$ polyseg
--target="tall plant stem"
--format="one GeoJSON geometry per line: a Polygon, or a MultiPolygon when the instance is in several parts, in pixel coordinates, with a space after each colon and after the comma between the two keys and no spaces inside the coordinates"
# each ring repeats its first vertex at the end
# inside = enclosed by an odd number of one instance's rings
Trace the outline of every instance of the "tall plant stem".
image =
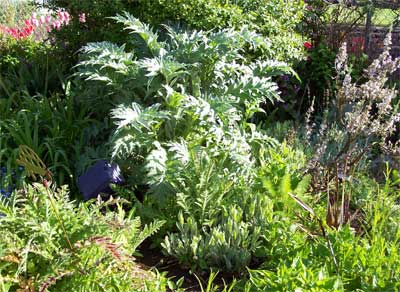
{"type": "Polygon", "coordinates": [[[45,186],[48,197],[52,208],[63,231],[64,235],[65,238],[72,253],[74,253],[74,250],[68,235],[66,231],[65,227],[62,221],[57,208],[53,200],[53,196],[51,194],[49,190],[48,182],[44,180],[43,181],[43,185],[45,186]]]}

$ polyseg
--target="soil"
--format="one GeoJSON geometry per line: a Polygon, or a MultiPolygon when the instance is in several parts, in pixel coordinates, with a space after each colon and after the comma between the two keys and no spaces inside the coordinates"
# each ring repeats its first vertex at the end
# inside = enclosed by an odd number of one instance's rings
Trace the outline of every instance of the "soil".
{"type": "MultiPolygon", "coordinates": [[[[206,287],[209,275],[206,274],[202,275],[197,274],[195,275],[188,270],[180,266],[177,260],[172,258],[166,257],[160,250],[155,248],[151,248],[151,242],[147,240],[141,244],[138,250],[142,256],[136,256],[136,262],[143,266],[146,269],[156,269],[160,272],[167,272],[166,276],[175,282],[184,276],[184,282],[182,288],[185,288],[185,291],[190,292],[201,292],[201,288],[199,282],[199,280],[202,282],[203,287],[206,287]],[[200,279],[198,280],[196,276],[200,279]]],[[[228,283],[232,280],[229,276],[219,273],[213,284],[223,287],[223,282],[228,283]]]]}

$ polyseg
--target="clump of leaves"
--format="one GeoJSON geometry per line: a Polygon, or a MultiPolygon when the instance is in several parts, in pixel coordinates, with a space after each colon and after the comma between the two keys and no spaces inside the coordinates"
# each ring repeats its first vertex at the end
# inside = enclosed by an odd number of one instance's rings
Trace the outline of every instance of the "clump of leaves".
{"type": "Polygon", "coordinates": [[[76,290],[95,291],[148,291],[146,282],[156,280],[155,276],[150,272],[142,269],[136,264],[132,256],[140,243],[160,228],[163,222],[157,221],[141,229],[139,218],[133,216],[133,211],[128,214],[124,211],[121,200],[111,200],[107,202],[97,202],[93,205],[86,203],[77,204],[69,199],[66,187],[56,190],[50,190],[54,199],[49,198],[49,190],[40,184],[34,184],[15,192],[12,198],[7,200],[0,200],[0,219],[2,230],[0,260],[0,274],[2,285],[8,289],[31,289],[26,291],[44,291],[53,290],[72,291],[76,290]],[[115,212],[106,212],[110,205],[115,206],[115,212]],[[61,219],[62,225],[58,224],[61,219]],[[68,236],[66,241],[65,232],[68,236]]]}
{"type": "Polygon", "coordinates": [[[181,27],[187,27],[191,29],[206,30],[219,30],[227,28],[239,29],[243,26],[247,26],[261,34],[263,38],[268,39],[268,45],[261,53],[279,60],[293,62],[303,57],[303,40],[298,28],[306,9],[305,1],[259,0],[237,0],[233,1],[219,0],[174,0],[166,1],[162,0],[118,1],[99,0],[95,2],[83,2],[79,0],[50,0],[45,2],[43,6],[55,10],[64,9],[70,12],[73,17],[69,26],[53,32],[56,47],[60,48],[58,58],[68,59],[68,63],[77,61],[76,51],[89,42],[111,41],[117,44],[125,43],[130,38],[125,34],[120,32],[120,26],[107,18],[123,11],[127,11],[131,13],[137,18],[156,27],[168,23],[181,27]],[[86,22],[83,26],[79,21],[79,13],[87,13],[86,22]]]}
{"type": "Polygon", "coordinates": [[[87,93],[80,96],[90,98],[90,102],[97,101],[102,103],[99,108],[107,110],[116,103],[135,102],[143,105],[164,104],[162,97],[166,95],[166,87],[170,87],[179,92],[206,100],[224,97],[224,101],[236,104],[242,108],[248,108],[265,100],[274,101],[279,99],[276,84],[271,81],[271,76],[287,73],[293,73],[289,66],[282,62],[255,60],[249,59],[246,54],[247,49],[253,50],[266,44],[264,39],[259,35],[245,28],[239,31],[228,29],[214,32],[200,31],[177,32],[166,26],[164,28],[166,36],[162,40],[159,36],[160,32],[155,30],[128,14],[113,18],[125,26],[132,36],[133,50],[127,50],[125,45],[119,46],[109,42],[95,43],[89,44],[82,49],[82,60],[79,65],[77,76],[86,81],[83,85],[83,90],[87,93]]]}
{"type": "Polygon", "coordinates": [[[82,85],[86,94],[81,95],[90,98],[90,103],[98,99],[101,104],[99,110],[109,111],[116,104],[120,104],[110,112],[116,121],[117,128],[112,135],[113,158],[130,159],[130,168],[135,167],[135,173],[141,173],[147,155],[155,148],[155,142],[163,143],[176,142],[181,139],[195,141],[200,145],[206,141],[202,137],[207,132],[212,132],[219,137],[224,131],[250,119],[255,112],[261,111],[259,104],[268,100],[273,102],[279,99],[276,83],[271,81],[271,76],[293,72],[285,63],[270,61],[248,60],[244,54],[247,47],[255,48],[264,42],[260,36],[246,29],[239,31],[227,30],[215,32],[194,31],[178,33],[167,27],[168,39],[161,41],[157,32],[128,14],[114,18],[133,34],[132,40],[135,47],[134,51],[127,51],[124,45],[120,47],[108,42],[90,44],[83,48],[82,59],[77,76],[86,81],[82,85]]]}

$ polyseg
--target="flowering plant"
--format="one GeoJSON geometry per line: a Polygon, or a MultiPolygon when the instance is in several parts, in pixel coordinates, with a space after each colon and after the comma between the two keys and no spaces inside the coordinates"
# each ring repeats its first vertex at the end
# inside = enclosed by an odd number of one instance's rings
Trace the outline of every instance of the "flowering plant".
{"type": "MultiPolygon", "coordinates": [[[[10,36],[15,39],[19,40],[31,36],[38,40],[44,39],[47,34],[53,30],[59,30],[60,28],[69,24],[72,18],[72,17],[68,12],[63,10],[59,10],[55,15],[47,14],[43,14],[39,16],[37,13],[32,13],[31,17],[25,20],[22,26],[18,27],[14,27],[0,26],[0,32],[10,36]]],[[[79,22],[83,23],[86,22],[86,17],[85,13],[79,13],[79,22]]]]}
{"type": "Polygon", "coordinates": [[[312,46],[311,42],[307,41],[303,43],[305,44],[304,45],[305,49],[307,49],[308,50],[312,48],[312,46]]]}
{"type": "Polygon", "coordinates": [[[9,172],[6,166],[2,166],[0,169],[0,200],[3,198],[9,198],[14,190],[16,189],[16,187],[20,185],[23,179],[24,175],[23,173],[24,169],[22,166],[20,166],[14,170],[10,171],[9,172]]]}
{"type": "Polygon", "coordinates": [[[334,65],[337,73],[335,82],[336,90],[335,97],[330,108],[325,110],[323,120],[319,124],[316,122],[308,123],[307,136],[315,148],[314,157],[310,160],[309,169],[315,173],[314,180],[320,185],[327,185],[319,180],[324,177],[322,172],[331,178],[333,172],[342,177],[350,175],[361,165],[374,157],[374,148],[379,149],[389,155],[398,155],[400,148],[400,141],[392,142],[391,137],[399,126],[400,116],[395,100],[398,94],[397,90],[388,86],[389,77],[400,68],[400,57],[392,58],[390,52],[392,43],[390,32],[384,42],[384,50],[379,57],[371,63],[360,80],[354,80],[351,75],[351,71],[348,62],[348,55],[346,42],[341,46],[334,65]]]}

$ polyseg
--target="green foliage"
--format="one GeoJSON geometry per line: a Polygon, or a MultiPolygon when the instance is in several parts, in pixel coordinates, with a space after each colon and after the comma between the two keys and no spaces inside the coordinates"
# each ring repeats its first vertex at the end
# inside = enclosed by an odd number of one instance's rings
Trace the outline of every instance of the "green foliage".
{"type": "Polygon", "coordinates": [[[214,283],[218,275],[218,271],[217,273],[213,272],[211,272],[208,280],[206,284],[207,284],[205,288],[199,278],[196,279],[198,279],[201,291],[202,292],[215,292],[219,291],[223,292],[227,292],[236,291],[232,289],[234,289],[237,283],[236,280],[233,280],[228,286],[224,281],[223,290],[220,289],[222,288],[218,285],[217,285],[214,283]]]}
{"type": "Polygon", "coordinates": [[[162,24],[170,24],[203,30],[233,28],[239,30],[244,26],[257,31],[269,40],[267,50],[263,52],[269,57],[283,61],[294,61],[303,55],[302,38],[296,31],[297,26],[301,21],[305,8],[303,1],[262,0],[254,1],[245,0],[237,1],[214,0],[210,1],[202,0],[191,1],[185,0],[166,1],[162,0],[118,1],[109,2],[104,0],[93,2],[87,1],[83,2],[78,0],[69,1],[61,0],[50,0],[46,5],[52,8],[63,8],[70,12],[73,17],[72,24],[54,33],[59,47],[72,53],[67,56],[72,56],[81,47],[90,42],[110,41],[120,45],[126,43],[127,35],[119,33],[120,27],[107,18],[114,16],[122,11],[127,11],[140,20],[155,26],[162,24]],[[87,15],[87,22],[83,25],[78,22],[78,15],[83,12],[87,15]]]}
{"type": "Polygon", "coordinates": [[[33,1],[29,0],[17,0],[19,1],[11,0],[3,0],[0,4],[0,23],[3,25],[12,27],[19,24],[29,17],[35,8],[33,1]]]}
{"type": "Polygon", "coordinates": [[[198,29],[222,29],[228,27],[232,27],[238,29],[244,25],[257,31],[264,36],[269,38],[270,42],[270,46],[268,56],[277,59],[287,61],[294,60],[302,55],[302,39],[296,32],[296,27],[300,22],[305,9],[303,1],[286,1],[276,0],[270,1],[260,0],[256,1],[240,0],[222,1],[218,0],[208,1],[203,0],[191,1],[175,1],[145,0],[138,3],[136,10],[132,10],[135,16],[144,21],[157,25],[166,21],[173,22],[179,22],[198,29]],[[153,13],[158,10],[161,13],[153,13]]]}
{"type": "MultiPolygon", "coordinates": [[[[280,257],[275,254],[271,262],[266,262],[263,269],[250,271],[250,282],[246,284],[251,291],[269,290],[278,291],[283,291],[300,289],[300,291],[375,291],[397,291],[400,274],[398,267],[400,256],[398,252],[399,228],[398,222],[399,216],[399,208],[394,201],[398,191],[390,187],[390,179],[382,188],[369,179],[363,183],[359,182],[353,190],[353,194],[357,199],[362,191],[365,198],[359,204],[363,218],[356,230],[349,225],[341,226],[338,230],[327,228],[325,237],[316,233],[308,233],[308,238],[304,239],[303,231],[309,228],[318,228],[317,226],[297,228],[293,228],[290,237],[295,246],[288,246],[286,241],[281,240],[274,242],[274,249],[283,248],[291,250],[280,257]]],[[[304,216],[304,221],[300,223],[310,226],[309,218],[304,216]]],[[[351,190],[347,187],[346,192],[351,190]]]]}
{"type": "Polygon", "coordinates": [[[57,61],[53,48],[49,45],[45,43],[36,41],[30,38],[18,40],[8,37],[0,37],[0,98],[8,97],[17,92],[32,95],[41,94],[46,95],[53,92],[61,92],[65,79],[64,75],[67,69],[63,64],[57,61]]]}
{"type": "MultiPolygon", "coordinates": [[[[169,233],[162,245],[167,253],[177,257],[182,264],[188,265],[193,269],[222,268],[226,271],[239,272],[258,257],[263,258],[267,254],[263,247],[268,239],[264,235],[272,221],[274,211],[287,210],[281,207],[293,205],[288,193],[292,188],[301,191],[299,180],[293,174],[293,170],[279,165],[279,161],[287,160],[288,165],[297,163],[297,167],[301,167],[301,161],[290,159],[292,154],[288,148],[279,150],[281,146],[266,136],[252,137],[242,136],[237,132],[231,134],[225,129],[225,137],[218,143],[211,141],[204,147],[193,145],[192,151],[186,144],[171,144],[167,150],[157,150],[165,157],[162,164],[158,164],[157,178],[160,183],[152,188],[153,195],[147,197],[143,205],[158,207],[151,214],[165,213],[171,222],[177,221],[177,230],[169,233]],[[275,169],[281,167],[287,178],[277,184],[284,186],[282,190],[271,190],[269,186],[264,187],[263,181],[273,181],[273,176],[268,171],[269,166],[275,169]],[[275,149],[273,157],[264,152],[266,148],[275,149]],[[161,194],[166,197],[163,201],[158,198],[161,194]],[[278,159],[278,152],[282,155],[278,159]]],[[[307,186],[307,179],[302,184],[307,186]]]]}
{"type": "MultiPolygon", "coordinates": [[[[290,81],[298,86],[298,91],[295,98],[290,94],[283,98],[286,103],[286,109],[292,118],[300,118],[301,114],[305,113],[313,102],[315,112],[320,113],[326,108],[328,103],[333,99],[336,93],[336,85],[333,79],[335,75],[335,61],[337,50],[332,49],[325,42],[320,42],[307,51],[307,59],[297,63],[293,69],[302,77],[300,85],[293,77],[290,81]]],[[[368,62],[368,56],[364,55],[358,56],[354,55],[350,55],[349,62],[349,70],[353,79],[358,81],[362,80],[364,71],[367,67],[368,62]]]]}
{"type": "Polygon", "coordinates": [[[257,180],[258,171],[270,176],[267,165],[277,165],[287,177],[287,182],[295,186],[299,181],[290,175],[303,163],[292,161],[294,155],[289,148],[280,145],[274,140],[264,135],[249,122],[254,113],[262,111],[259,105],[267,100],[274,102],[279,98],[276,85],[271,80],[271,76],[292,72],[286,63],[246,59],[245,52],[250,48],[255,49],[264,43],[259,35],[246,29],[239,31],[227,30],[212,32],[195,31],[178,33],[166,26],[168,36],[161,41],[157,33],[129,14],[115,17],[133,34],[135,50],[129,51],[108,42],[90,44],[83,48],[82,61],[79,65],[77,76],[87,81],[81,85],[89,98],[95,92],[104,91],[100,101],[105,111],[113,104],[120,103],[111,113],[117,127],[111,137],[114,158],[120,161],[132,185],[147,190],[140,212],[143,217],[167,219],[164,232],[169,233],[163,244],[166,253],[175,257],[183,264],[189,266],[194,270],[216,268],[239,272],[252,261],[261,244],[261,234],[270,219],[273,207],[261,181],[257,180]],[[298,166],[284,165],[285,160],[298,166]],[[269,148],[277,150],[268,152],[269,148]]]}
{"type": "MultiPolygon", "coordinates": [[[[350,73],[358,75],[362,67],[346,67],[344,56],[335,63],[337,69],[343,69],[338,78],[337,115],[344,117],[328,127],[308,117],[313,148],[296,134],[297,123],[255,125],[267,103],[274,108],[281,99],[277,84],[289,83],[285,89],[296,92],[297,76],[287,64],[302,55],[302,40],[295,32],[305,9],[302,1],[263,0],[251,1],[174,1],[149,0],[131,1],[71,1],[51,0],[49,5],[67,8],[73,16],[72,24],[54,33],[63,54],[84,44],[73,81],[51,88],[60,67],[52,62],[48,46],[27,40],[17,43],[9,39],[3,39],[0,84],[2,97],[0,101],[0,142],[1,188],[16,182],[13,173],[18,146],[25,145],[33,149],[49,168],[57,182],[69,182],[73,188],[77,176],[99,158],[110,158],[119,163],[127,180],[127,185],[116,190],[127,198],[136,200],[134,208],[147,225],[141,230],[139,221],[122,199],[105,202],[78,203],[70,201],[66,188],[56,190],[38,185],[23,187],[24,172],[10,198],[0,196],[0,223],[3,235],[0,239],[0,290],[103,291],[162,291],[179,289],[183,279],[175,285],[161,274],[141,270],[132,257],[139,244],[158,229],[152,245],[193,271],[211,272],[209,281],[199,288],[203,291],[331,291],[395,291],[400,290],[399,251],[398,171],[388,172],[386,184],[380,185],[356,172],[359,168],[346,169],[349,165],[328,165],[329,156],[339,159],[348,134],[350,146],[358,134],[369,143],[371,135],[381,134],[396,122],[391,101],[396,92],[385,87],[386,75],[398,67],[398,60],[390,62],[387,50],[369,69],[366,83],[350,82],[350,73]],[[244,278],[231,284],[218,285],[215,270],[244,278]],[[304,174],[316,162],[333,169],[326,177],[320,169],[304,174]],[[364,102],[364,96],[371,96],[367,88],[376,88],[374,100],[364,102]],[[365,123],[346,123],[360,116],[355,110],[363,114],[365,123]],[[78,14],[86,11],[86,24],[78,24],[78,14]],[[312,151],[323,160],[312,159],[304,153],[312,151]],[[133,10],[134,14],[116,15],[121,9],[133,10]],[[378,106],[376,116],[370,116],[375,102],[378,106]],[[90,40],[104,41],[85,44],[90,40]],[[366,127],[375,120],[374,127],[366,127]]],[[[330,84],[333,66],[332,52],[321,44],[308,50],[309,60],[297,66],[304,82],[300,95],[308,91],[320,99],[330,84]]],[[[311,100],[286,100],[285,106],[296,117],[311,100]]],[[[342,159],[353,156],[357,159],[360,151],[353,151],[342,159]]],[[[334,113],[326,112],[325,123],[334,113]]]]}
{"type": "Polygon", "coordinates": [[[334,68],[334,64],[336,53],[324,43],[322,42],[315,45],[307,51],[307,58],[298,63],[294,66],[294,70],[301,76],[301,81],[292,78],[282,81],[280,85],[285,89],[283,96],[285,103],[283,107],[281,107],[283,111],[281,115],[285,114],[287,116],[291,119],[300,119],[313,103],[315,112],[322,112],[326,105],[328,99],[332,97],[335,90],[335,85],[331,77],[335,74],[334,68]],[[290,89],[295,87],[295,90],[290,89]]]}
{"type": "Polygon", "coordinates": [[[127,10],[127,6],[132,4],[132,0],[125,1],[123,0],[116,0],[111,2],[107,0],[88,1],[72,0],[52,0],[44,2],[43,6],[57,12],[60,9],[65,9],[71,16],[71,20],[68,25],[59,30],[52,30],[51,35],[54,39],[54,45],[57,53],[58,59],[71,66],[75,65],[78,58],[78,50],[84,45],[89,42],[108,40],[113,42],[124,43],[125,37],[120,32],[120,27],[107,18],[113,16],[122,11],[127,10]],[[78,16],[82,13],[86,13],[86,23],[80,23],[78,16]]]}
{"type": "Polygon", "coordinates": [[[133,212],[126,213],[122,205],[123,201],[98,202],[94,205],[85,203],[77,205],[69,200],[66,188],[61,188],[56,192],[48,191],[41,185],[35,184],[15,193],[11,201],[0,200],[2,235],[0,242],[0,282],[9,289],[2,291],[13,291],[18,288],[22,289],[28,287],[35,290],[70,291],[165,291],[165,287],[156,287],[158,281],[151,272],[142,270],[133,261],[132,255],[141,242],[160,228],[162,222],[156,221],[140,230],[140,219],[133,217],[133,212]],[[72,244],[72,251],[67,243],[58,220],[62,220],[66,232],[72,244]],[[106,211],[109,205],[115,205],[114,212],[106,211]],[[155,282],[150,286],[154,289],[146,289],[150,280],[155,282]],[[54,207],[51,204],[49,196],[54,196],[54,207]]]}
{"type": "Polygon", "coordinates": [[[166,27],[169,36],[166,41],[160,41],[156,32],[128,14],[114,18],[119,22],[123,23],[133,35],[134,45],[134,51],[126,50],[125,45],[120,47],[108,42],[89,44],[82,49],[83,59],[79,66],[78,76],[86,80],[83,90],[87,92],[86,96],[93,102],[93,96],[97,95],[103,105],[133,101],[149,105],[162,102],[159,96],[162,89],[164,96],[169,86],[177,91],[198,97],[202,95],[207,98],[224,95],[228,97],[233,96],[227,100],[242,110],[248,108],[247,118],[251,115],[254,107],[265,99],[272,101],[279,99],[275,85],[271,81],[269,76],[292,71],[285,63],[258,60],[250,63],[246,62],[245,48],[250,47],[254,49],[265,45],[265,41],[257,34],[246,29],[239,31],[228,30],[215,32],[206,32],[200,31],[177,33],[166,27]]]}
{"type": "Polygon", "coordinates": [[[106,156],[103,146],[99,146],[105,139],[100,136],[100,132],[108,127],[105,122],[97,121],[89,116],[90,112],[88,107],[76,103],[73,96],[68,93],[65,97],[55,94],[47,98],[43,96],[30,97],[15,93],[11,96],[0,100],[0,109],[3,115],[0,121],[1,145],[0,165],[7,165],[11,168],[17,168],[15,160],[18,153],[19,145],[25,145],[34,150],[54,174],[54,178],[59,184],[68,182],[75,190],[75,182],[78,175],[82,174],[86,167],[92,164],[95,160],[106,156]]]}
{"type": "MultiPolygon", "coordinates": [[[[250,164],[243,167],[231,160],[223,149],[215,153],[221,156],[217,159],[210,157],[211,151],[201,148],[190,154],[186,165],[176,166],[171,165],[175,159],[168,161],[170,166],[166,174],[165,183],[171,185],[176,195],[176,202],[179,213],[177,223],[178,232],[170,234],[165,240],[163,246],[168,253],[175,256],[183,263],[190,263],[193,268],[205,269],[212,267],[218,268],[222,267],[227,271],[240,271],[244,266],[249,264],[252,256],[260,244],[260,233],[272,212],[272,205],[268,197],[264,196],[253,187],[254,183],[251,178],[252,173],[246,175],[252,165],[251,161],[246,162],[250,164]]],[[[232,156],[239,155],[241,153],[232,153],[232,156]]]]}

